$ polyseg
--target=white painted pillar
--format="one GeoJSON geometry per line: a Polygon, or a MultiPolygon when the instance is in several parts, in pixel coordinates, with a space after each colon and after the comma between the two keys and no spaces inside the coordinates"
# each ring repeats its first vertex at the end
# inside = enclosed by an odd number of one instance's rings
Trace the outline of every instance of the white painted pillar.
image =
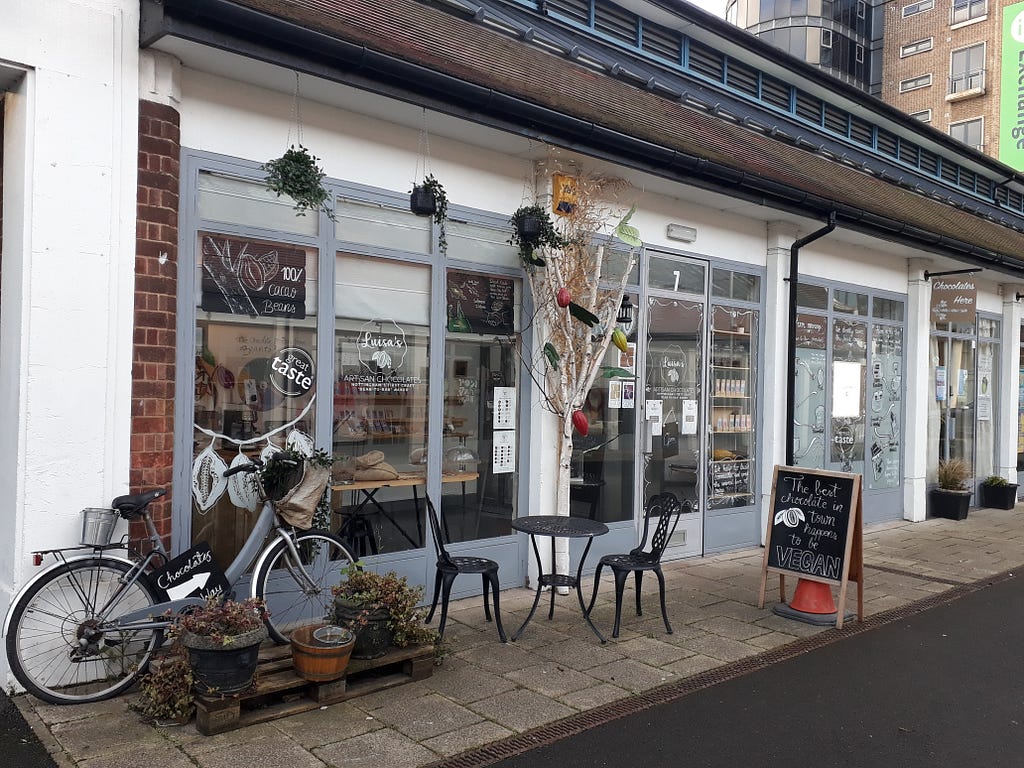
{"type": "Polygon", "coordinates": [[[1017,451],[1019,426],[1018,413],[1018,402],[1020,379],[1020,362],[1021,322],[1024,315],[1024,303],[1015,299],[1018,293],[1024,294],[1024,283],[1005,283],[1000,286],[1003,298],[1002,309],[1001,348],[999,402],[996,410],[999,420],[999,443],[997,447],[996,472],[1011,482],[1017,482],[1017,451]]]}
{"type": "Polygon", "coordinates": [[[770,512],[771,493],[774,464],[784,464],[786,455],[786,410],[788,337],[790,248],[798,234],[795,225],[785,222],[769,222],[766,234],[766,296],[764,316],[764,346],[759,363],[764,374],[764,392],[762,400],[762,421],[759,431],[762,458],[760,484],[761,492],[761,524],[762,538],[767,528],[767,517],[770,512]]]}
{"type": "Polygon", "coordinates": [[[905,344],[906,368],[904,372],[905,397],[904,437],[904,519],[917,522],[925,520],[927,512],[926,487],[927,483],[928,429],[928,398],[935,395],[929,391],[929,373],[932,364],[929,358],[930,306],[931,288],[923,273],[930,264],[928,259],[908,258],[907,317],[905,344]]]}

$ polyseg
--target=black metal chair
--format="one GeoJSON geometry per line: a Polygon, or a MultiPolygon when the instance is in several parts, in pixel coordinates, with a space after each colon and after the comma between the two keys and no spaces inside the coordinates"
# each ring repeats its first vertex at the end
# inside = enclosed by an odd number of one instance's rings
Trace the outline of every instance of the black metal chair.
{"type": "Polygon", "coordinates": [[[486,558],[471,556],[450,556],[445,547],[445,540],[438,514],[429,496],[425,496],[429,519],[437,557],[435,582],[431,607],[424,623],[429,623],[432,619],[440,596],[441,602],[441,616],[438,628],[439,636],[443,637],[446,621],[451,588],[456,577],[461,574],[478,574],[482,575],[485,617],[488,622],[492,621],[489,599],[489,593],[493,593],[494,619],[502,643],[508,642],[500,619],[499,596],[498,563],[486,558]]]}
{"type": "Polygon", "coordinates": [[[646,506],[643,533],[639,546],[625,554],[608,554],[601,557],[595,571],[593,592],[587,611],[591,611],[595,603],[603,567],[607,566],[612,569],[615,582],[615,617],[612,637],[617,638],[619,633],[624,586],[629,573],[634,573],[636,598],[636,612],[638,616],[642,615],[641,602],[641,587],[643,572],[652,570],[658,578],[661,610],[667,633],[672,634],[672,629],[668,619],[665,598],[665,582],[660,563],[664,550],[678,523],[682,505],[674,494],[667,493],[650,498],[646,506]],[[652,517],[657,517],[658,521],[651,537],[651,547],[649,551],[644,550],[652,517]]]}

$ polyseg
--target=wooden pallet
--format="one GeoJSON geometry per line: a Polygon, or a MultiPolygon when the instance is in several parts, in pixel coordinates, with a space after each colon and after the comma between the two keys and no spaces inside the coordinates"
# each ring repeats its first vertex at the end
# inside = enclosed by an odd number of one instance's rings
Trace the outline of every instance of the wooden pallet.
{"type": "Polygon", "coordinates": [[[382,657],[367,660],[351,659],[344,677],[336,681],[321,683],[308,682],[293,672],[290,646],[265,645],[261,648],[254,687],[247,692],[224,696],[196,696],[197,729],[204,735],[221,733],[241,727],[292,715],[431,676],[434,665],[434,649],[429,646],[394,649],[382,657]]]}

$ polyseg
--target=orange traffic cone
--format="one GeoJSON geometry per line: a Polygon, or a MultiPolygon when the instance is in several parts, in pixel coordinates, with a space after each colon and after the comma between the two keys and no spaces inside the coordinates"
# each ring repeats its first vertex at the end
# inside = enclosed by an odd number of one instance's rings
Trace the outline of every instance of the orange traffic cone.
{"type": "MultiPolygon", "coordinates": [[[[779,603],[773,608],[773,612],[778,615],[806,623],[823,626],[836,624],[838,612],[834,602],[830,586],[825,583],[803,579],[799,579],[792,599],[789,605],[779,603]]],[[[854,617],[852,613],[846,615],[845,619],[854,617]]]]}

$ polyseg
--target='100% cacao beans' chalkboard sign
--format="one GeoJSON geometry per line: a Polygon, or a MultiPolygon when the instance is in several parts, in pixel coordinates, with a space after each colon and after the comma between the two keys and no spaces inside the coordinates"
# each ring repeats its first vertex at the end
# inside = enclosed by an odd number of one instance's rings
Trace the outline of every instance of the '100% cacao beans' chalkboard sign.
{"type": "Polygon", "coordinates": [[[776,466],[774,475],[765,543],[760,603],[763,608],[768,573],[779,573],[781,598],[785,603],[784,575],[792,575],[802,579],[840,586],[837,626],[841,627],[847,582],[852,579],[858,583],[858,616],[862,617],[862,536],[861,475],[782,466],[776,466]]]}

